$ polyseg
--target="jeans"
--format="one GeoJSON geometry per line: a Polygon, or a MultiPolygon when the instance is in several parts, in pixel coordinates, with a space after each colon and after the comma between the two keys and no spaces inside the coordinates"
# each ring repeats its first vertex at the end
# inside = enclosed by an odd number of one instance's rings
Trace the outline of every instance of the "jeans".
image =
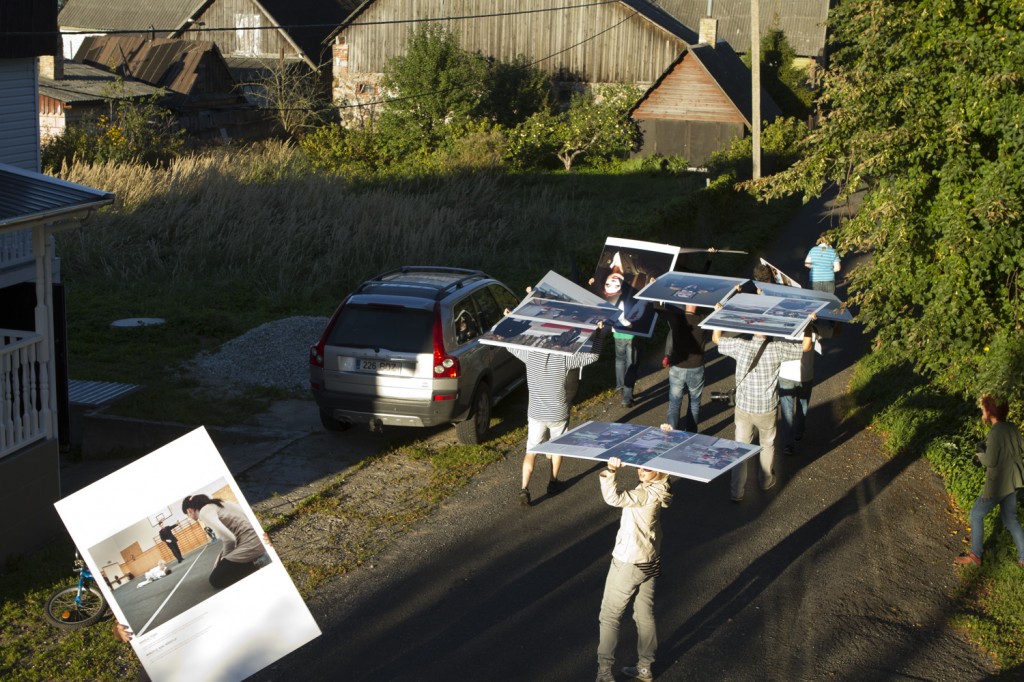
{"type": "MultiPolygon", "coordinates": [[[[760,485],[765,490],[775,484],[773,468],[775,453],[776,427],[776,410],[766,413],[749,413],[738,408],[734,410],[735,427],[735,440],[744,443],[753,443],[755,431],[760,445],[760,485]]],[[[743,499],[747,477],[747,461],[743,461],[732,468],[731,479],[731,496],[735,499],[743,499]]]]}
{"type": "Polygon", "coordinates": [[[812,381],[800,382],[779,378],[778,383],[778,391],[785,437],[787,445],[792,445],[794,441],[801,439],[804,433],[806,419],[812,388],[812,381]]]}
{"type": "Polygon", "coordinates": [[[623,338],[614,337],[616,389],[623,389],[622,399],[624,403],[632,401],[634,387],[638,377],[639,361],[639,338],[634,336],[623,338]]]}
{"type": "Polygon", "coordinates": [[[637,649],[637,663],[639,667],[649,667],[653,664],[657,646],[657,636],[653,610],[653,603],[656,579],[647,577],[634,565],[613,558],[608,573],[599,618],[599,644],[597,653],[599,664],[608,667],[614,664],[615,651],[618,644],[620,621],[631,599],[633,599],[633,615],[638,634],[637,649]]]}
{"type": "Polygon", "coordinates": [[[813,281],[811,283],[811,287],[813,290],[831,293],[835,293],[835,280],[813,281]]]}
{"type": "Polygon", "coordinates": [[[984,541],[984,518],[996,505],[1000,505],[1000,515],[1004,525],[1010,532],[1017,549],[1018,561],[1024,561],[1024,534],[1017,515],[1017,493],[1015,491],[1004,497],[997,499],[979,496],[970,511],[971,541],[971,550],[977,557],[982,557],[984,541]]]}
{"type": "Polygon", "coordinates": [[[686,368],[671,366],[669,370],[669,395],[667,421],[673,429],[677,429],[681,414],[684,392],[689,394],[689,408],[687,412],[683,431],[698,433],[700,421],[699,417],[701,396],[704,385],[704,367],[686,368]]]}

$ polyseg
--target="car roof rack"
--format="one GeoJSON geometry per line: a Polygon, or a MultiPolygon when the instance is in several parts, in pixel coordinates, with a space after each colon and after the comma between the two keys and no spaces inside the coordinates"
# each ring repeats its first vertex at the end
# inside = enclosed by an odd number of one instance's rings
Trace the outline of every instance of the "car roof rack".
{"type": "MultiPolygon", "coordinates": [[[[399,274],[432,273],[458,275],[462,276],[448,283],[438,286],[434,299],[439,300],[443,298],[449,293],[462,287],[470,282],[488,278],[487,274],[479,270],[442,266],[403,266],[398,268],[385,272],[363,283],[358,290],[362,290],[365,286],[375,283],[386,283],[386,278],[399,274]]],[[[430,281],[416,284],[425,287],[431,285],[430,281]]]]}

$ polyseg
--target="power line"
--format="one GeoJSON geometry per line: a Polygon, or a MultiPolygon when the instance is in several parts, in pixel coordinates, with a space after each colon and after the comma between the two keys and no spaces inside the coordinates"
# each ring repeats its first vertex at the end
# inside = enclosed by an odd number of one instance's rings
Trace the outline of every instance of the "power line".
{"type": "Polygon", "coordinates": [[[99,33],[104,35],[147,34],[172,34],[185,31],[196,33],[206,33],[229,32],[240,30],[262,31],[271,30],[291,30],[321,28],[337,29],[342,27],[392,25],[472,20],[582,9],[610,4],[617,4],[622,0],[593,0],[595,1],[577,5],[564,5],[554,7],[479,14],[424,18],[397,19],[348,23],[271,25],[248,27],[213,27],[195,26],[167,28],[157,28],[153,26],[143,29],[128,29],[57,31],[17,31],[3,32],[5,36],[61,35],[59,36],[93,35],[99,33]]]}

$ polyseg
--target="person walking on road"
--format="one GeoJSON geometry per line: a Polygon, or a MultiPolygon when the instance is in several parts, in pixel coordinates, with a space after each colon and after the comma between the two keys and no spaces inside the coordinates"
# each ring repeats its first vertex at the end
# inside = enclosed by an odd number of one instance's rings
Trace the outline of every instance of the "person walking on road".
{"type": "Polygon", "coordinates": [[[987,395],[978,400],[983,422],[991,427],[984,442],[980,444],[976,457],[986,468],[986,480],[983,490],[970,511],[971,551],[954,559],[957,564],[981,564],[984,545],[984,518],[998,504],[1004,527],[1009,530],[1017,549],[1018,564],[1024,568],[1024,534],[1017,515],[1017,490],[1024,487],[1024,442],[1017,427],[1005,421],[1008,414],[1008,404],[987,395]]]}
{"type": "MultiPolygon", "coordinates": [[[[735,440],[751,444],[756,434],[760,445],[760,485],[763,490],[770,490],[775,484],[774,467],[778,398],[777,389],[780,365],[787,360],[799,360],[804,350],[804,345],[777,339],[773,340],[759,334],[752,338],[734,337],[722,338],[722,330],[715,330],[711,337],[721,353],[736,360],[735,382],[735,440]]],[[[731,501],[738,503],[744,500],[748,464],[744,462],[732,468],[731,479],[731,501]]]]}
{"type": "Polygon", "coordinates": [[[667,304],[660,310],[669,323],[670,331],[666,338],[665,351],[662,366],[668,370],[669,393],[667,423],[674,429],[679,428],[684,396],[688,394],[689,404],[683,426],[684,430],[695,433],[699,432],[700,418],[700,405],[704,383],[704,351],[706,331],[698,325],[707,315],[698,311],[697,306],[688,305],[683,308],[667,304]]]}
{"type": "Polygon", "coordinates": [[[172,524],[165,526],[162,520],[159,523],[159,536],[168,546],[172,553],[180,564],[183,560],[176,538],[173,533],[173,529],[179,524],[172,524]]]}
{"type": "Polygon", "coordinates": [[[805,259],[805,267],[810,269],[809,277],[812,289],[831,293],[835,292],[835,274],[839,272],[841,267],[841,261],[835,249],[831,247],[827,238],[823,236],[818,239],[817,245],[810,250],[805,259]]]}
{"type": "MultiPolygon", "coordinates": [[[[536,455],[534,449],[542,443],[564,434],[568,426],[570,406],[566,388],[567,373],[596,362],[600,353],[603,324],[599,324],[592,353],[579,352],[571,356],[513,347],[508,348],[510,353],[525,364],[529,396],[528,403],[528,434],[521,479],[520,504],[527,507],[532,503],[529,485],[533,472],[536,455]]],[[[561,456],[551,455],[551,476],[547,489],[549,496],[562,492],[563,484],[558,478],[561,462],[561,456]]]]}
{"type": "MultiPolygon", "coordinates": [[[[602,494],[606,504],[623,509],[604,589],[599,618],[598,672],[596,682],[614,682],[613,669],[621,619],[631,600],[637,629],[637,664],[623,668],[622,672],[629,677],[646,681],[654,679],[651,671],[657,648],[657,636],[653,605],[656,579],[660,574],[660,550],[661,538],[660,511],[671,504],[672,498],[667,474],[643,468],[638,469],[639,484],[631,490],[619,491],[617,485],[617,473],[623,464],[618,457],[608,459],[607,468],[598,475],[602,494]]],[[[672,430],[666,423],[662,430],[672,430]]]]}

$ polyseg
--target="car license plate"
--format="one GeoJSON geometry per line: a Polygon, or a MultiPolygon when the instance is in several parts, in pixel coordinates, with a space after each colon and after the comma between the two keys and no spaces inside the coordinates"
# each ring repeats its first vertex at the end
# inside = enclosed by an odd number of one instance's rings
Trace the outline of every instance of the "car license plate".
{"type": "Polygon", "coordinates": [[[361,359],[356,359],[356,369],[359,371],[380,373],[381,374],[400,374],[403,368],[401,362],[361,359]]]}

